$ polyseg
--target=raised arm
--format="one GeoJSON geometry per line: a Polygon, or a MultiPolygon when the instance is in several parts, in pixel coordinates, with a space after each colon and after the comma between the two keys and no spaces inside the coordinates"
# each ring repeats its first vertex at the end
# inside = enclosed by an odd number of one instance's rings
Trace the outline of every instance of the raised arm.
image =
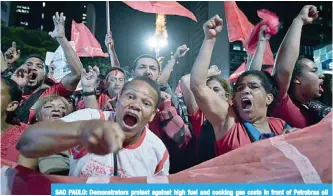
{"type": "Polygon", "coordinates": [[[174,66],[179,58],[180,58],[186,55],[186,54],[189,50],[189,49],[186,45],[182,45],[177,48],[175,53],[171,58],[168,63],[165,67],[161,73],[161,74],[157,82],[161,85],[163,85],[167,84],[170,77],[171,73],[173,70],[174,66]]]}
{"type": "Polygon", "coordinates": [[[311,5],[307,5],[302,8],[302,10],[294,20],[283,40],[278,51],[277,56],[275,62],[273,73],[272,73],[276,80],[279,88],[279,97],[284,98],[287,94],[290,85],[292,74],[294,67],[299,55],[300,43],[301,36],[302,30],[303,25],[307,24],[311,24],[318,16],[317,8],[311,5]]]}
{"type": "Polygon", "coordinates": [[[205,38],[203,42],[199,53],[196,59],[192,68],[191,74],[190,85],[191,90],[195,96],[196,102],[204,114],[207,119],[215,126],[223,124],[226,118],[228,111],[229,106],[227,102],[222,100],[214,91],[209,88],[206,84],[207,73],[213,49],[215,44],[216,38],[222,30],[222,26],[223,20],[217,15],[207,21],[203,26],[205,34],[205,38]]]}
{"type": "MultiPolygon", "coordinates": [[[[191,77],[190,74],[184,75],[181,79],[180,83],[185,104],[186,104],[188,113],[191,114],[195,113],[198,109],[199,108],[197,104],[194,96],[190,88],[190,81],[191,77]]],[[[207,78],[221,74],[221,72],[216,65],[212,65],[208,71],[208,73],[207,78]]]]}
{"type": "Polygon", "coordinates": [[[111,67],[119,67],[120,65],[119,61],[116,54],[114,45],[114,41],[112,36],[112,32],[111,31],[107,33],[105,37],[105,44],[107,48],[109,55],[110,59],[111,67]]]}
{"type": "Polygon", "coordinates": [[[265,30],[267,27],[266,25],[262,25],[259,32],[259,37],[257,45],[256,51],[252,59],[248,65],[247,63],[247,70],[257,70],[261,71],[262,67],[264,54],[266,47],[267,41],[269,41],[270,37],[270,35],[269,34],[265,34],[265,30]]]}
{"type": "Polygon", "coordinates": [[[20,51],[16,46],[16,42],[12,42],[12,46],[6,51],[4,55],[4,59],[1,51],[1,57],[2,58],[1,63],[1,72],[2,72],[9,68],[12,68],[15,63],[20,57],[21,52],[20,51]]]}
{"type": "MultiPolygon", "coordinates": [[[[19,140],[16,147],[24,157],[31,158],[35,158],[52,155],[72,148],[78,145],[81,145],[90,152],[95,154],[104,155],[116,151],[122,147],[122,143],[124,139],[124,134],[120,127],[117,123],[111,121],[97,120],[87,120],[71,122],[66,122],[62,120],[57,120],[55,121],[46,121],[32,125],[25,131],[19,140]]],[[[92,113],[86,112],[90,110],[81,110],[68,115],[63,119],[82,119],[91,117],[92,113]]]]}
{"type": "Polygon", "coordinates": [[[93,69],[90,65],[88,68],[88,74],[85,69],[82,69],[81,80],[83,95],[83,99],[85,107],[85,108],[98,109],[102,109],[100,108],[99,108],[96,97],[95,88],[97,80],[99,74],[99,70],[97,66],[96,65],[93,69]]]}
{"type": "Polygon", "coordinates": [[[74,91],[76,89],[79,82],[80,81],[81,71],[83,68],[82,64],[79,58],[71,46],[67,39],[65,35],[65,30],[64,26],[65,22],[65,17],[62,12],[60,15],[56,12],[55,16],[53,16],[54,27],[55,25],[54,31],[49,33],[51,37],[56,39],[64,51],[65,57],[69,65],[71,72],[64,77],[61,81],[65,88],[69,90],[73,90],[74,91]]]}

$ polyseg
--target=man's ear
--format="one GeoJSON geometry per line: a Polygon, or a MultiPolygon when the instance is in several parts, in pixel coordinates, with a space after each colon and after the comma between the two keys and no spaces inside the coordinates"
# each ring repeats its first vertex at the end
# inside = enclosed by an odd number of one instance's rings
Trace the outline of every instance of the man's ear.
{"type": "Polygon", "coordinates": [[[16,110],[19,105],[19,102],[17,101],[13,101],[9,103],[6,110],[9,112],[12,112],[16,110]]]}
{"type": "Polygon", "coordinates": [[[270,93],[266,95],[266,104],[267,106],[271,104],[273,102],[274,98],[273,94],[271,93],[270,93]]]}

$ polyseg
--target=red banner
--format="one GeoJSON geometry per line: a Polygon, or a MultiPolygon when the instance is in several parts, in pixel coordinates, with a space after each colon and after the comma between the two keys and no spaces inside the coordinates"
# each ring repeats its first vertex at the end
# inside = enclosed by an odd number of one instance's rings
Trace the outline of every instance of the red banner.
{"type": "Polygon", "coordinates": [[[76,52],[79,57],[108,57],[108,53],[103,53],[100,43],[98,42],[94,36],[86,26],[82,23],[77,23],[74,21],[72,21],[71,40],[72,41],[74,41],[75,47],[76,52]]]}
{"type": "Polygon", "coordinates": [[[134,9],[142,12],[159,14],[183,16],[191,19],[196,22],[197,22],[195,15],[180,4],[178,2],[172,1],[122,1],[129,6],[134,9]]]}

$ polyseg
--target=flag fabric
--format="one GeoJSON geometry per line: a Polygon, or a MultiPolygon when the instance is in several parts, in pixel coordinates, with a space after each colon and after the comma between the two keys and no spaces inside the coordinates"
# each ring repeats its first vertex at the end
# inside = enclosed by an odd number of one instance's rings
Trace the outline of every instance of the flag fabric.
{"type": "Polygon", "coordinates": [[[79,57],[108,57],[108,53],[103,53],[100,43],[98,42],[94,36],[86,26],[82,23],[77,23],[74,21],[72,21],[71,38],[72,41],[74,41],[75,47],[76,52],[79,57]]]}
{"type": "MultiPolygon", "coordinates": [[[[256,47],[258,40],[258,34],[261,26],[265,25],[269,26],[267,32],[274,36],[277,32],[278,26],[278,17],[273,13],[267,10],[259,10],[257,13],[259,17],[263,19],[262,21],[255,26],[251,23],[243,12],[237,6],[236,2],[232,1],[224,1],[226,18],[229,42],[240,41],[242,42],[244,48],[246,49],[247,55],[252,56],[254,55],[256,47]]],[[[269,43],[267,42],[264,54],[263,60],[263,64],[274,66],[274,57],[269,43]]],[[[244,61],[239,67],[229,78],[230,81],[235,81],[240,74],[246,70],[246,65],[244,61]]],[[[272,71],[272,69],[266,69],[266,71],[272,71]]]]}
{"type": "Polygon", "coordinates": [[[175,1],[124,1],[122,2],[134,9],[142,12],[159,14],[183,16],[191,19],[196,22],[197,22],[197,20],[194,14],[190,11],[177,2],[175,1]]]}
{"type": "Polygon", "coordinates": [[[292,133],[282,135],[252,143],[224,154],[193,167],[177,173],[166,176],[121,178],[122,177],[82,177],[51,175],[45,175],[1,158],[1,195],[7,194],[20,195],[49,195],[51,192],[51,184],[60,183],[75,183],[79,184],[92,183],[108,183],[112,184],[119,183],[138,183],[142,184],[151,183],[254,183],[332,183],[332,113],[330,113],[317,124],[296,131],[292,133]]]}

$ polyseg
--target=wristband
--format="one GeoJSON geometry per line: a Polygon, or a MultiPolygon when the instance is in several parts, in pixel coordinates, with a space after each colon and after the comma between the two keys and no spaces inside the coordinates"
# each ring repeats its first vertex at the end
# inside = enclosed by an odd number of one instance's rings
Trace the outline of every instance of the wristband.
{"type": "Polygon", "coordinates": [[[95,90],[93,91],[87,92],[83,91],[82,94],[83,96],[88,97],[86,96],[96,95],[96,91],[95,90]]]}

